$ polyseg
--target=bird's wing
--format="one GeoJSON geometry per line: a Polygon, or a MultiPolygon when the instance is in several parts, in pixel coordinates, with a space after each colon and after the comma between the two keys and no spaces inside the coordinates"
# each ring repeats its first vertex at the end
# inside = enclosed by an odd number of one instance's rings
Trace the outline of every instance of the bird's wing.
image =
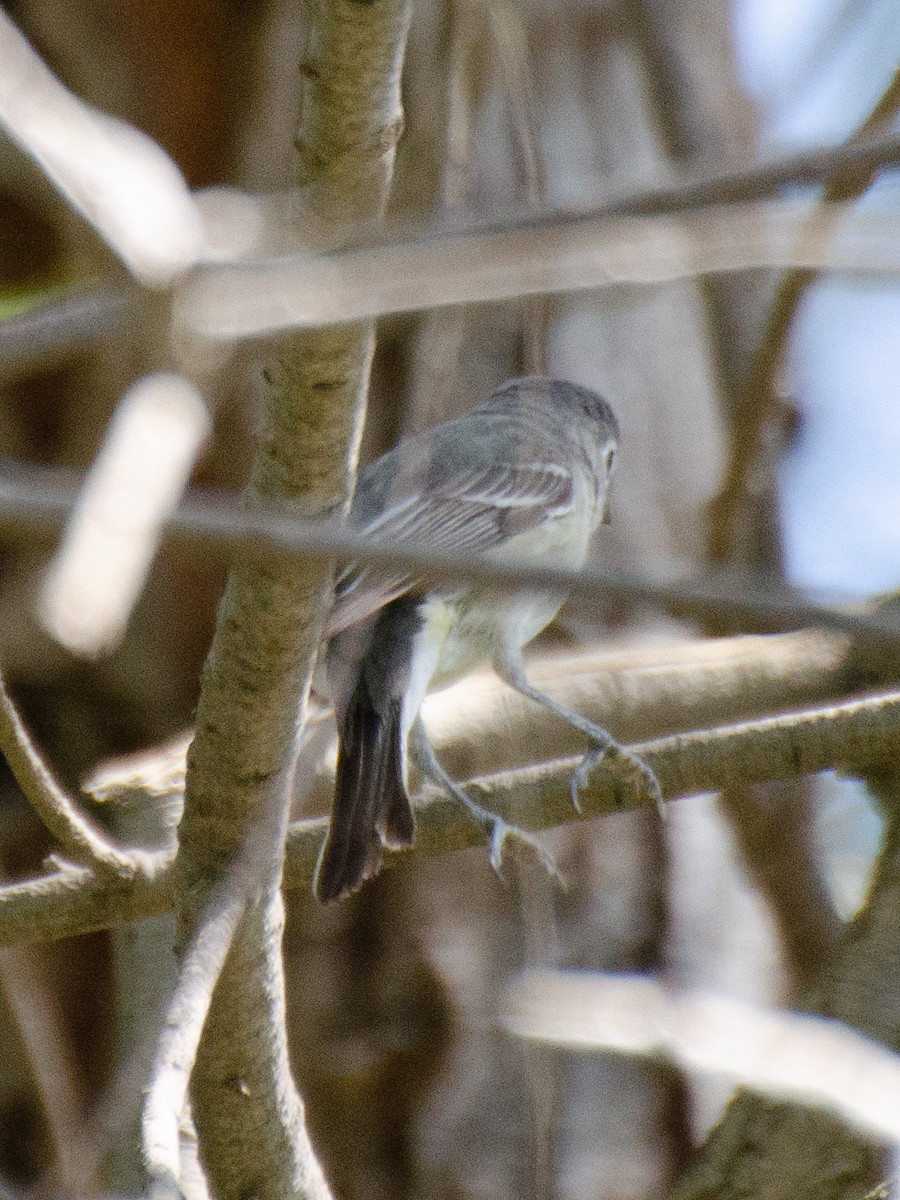
{"type": "MultiPolygon", "coordinates": [[[[358,532],[398,549],[407,546],[422,550],[482,553],[507,539],[570,512],[573,504],[573,480],[571,471],[558,463],[535,462],[515,465],[497,464],[453,475],[425,494],[410,493],[392,498],[378,514],[363,523],[351,522],[358,532]]],[[[372,567],[349,568],[338,581],[334,606],[324,631],[328,638],[369,616],[416,585],[415,577],[399,572],[391,572],[372,567]]]]}

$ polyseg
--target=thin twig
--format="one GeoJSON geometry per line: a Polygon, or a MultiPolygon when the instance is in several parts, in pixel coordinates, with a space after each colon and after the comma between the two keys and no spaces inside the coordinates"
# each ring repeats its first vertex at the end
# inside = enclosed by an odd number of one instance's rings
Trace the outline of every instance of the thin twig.
{"type": "MultiPolygon", "coordinates": [[[[701,621],[724,614],[754,630],[777,631],[813,626],[850,634],[860,642],[891,652],[900,643],[900,626],[888,616],[826,607],[807,600],[782,585],[725,575],[667,582],[590,570],[582,573],[495,563],[469,556],[437,553],[359,535],[330,518],[306,518],[259,506],[250,511],[218,496],[196,492],[173,513],[164,530],[168,536],[191,545],[212,549],[223,556],[244,561],[340,560],[364,561],[426,579],[466,580],[504,588],[524,586],[537,590],[561,591],[586,604],[612,599],[627,603],[652,603],[677,618],[701,621]]],[[[20,539],[58,528],[74,505],[80,489],[56,471],[17,466],[14,474],[0,479],[0,538],[20,539]]]]}
{"type": "MultiPolygon", "coordinates": [[[[715,562],[726,562],[734,557],[739,512],[746,495],[749,480],[759,458],[762,434],[771,418],[777,399],[777,378],[794,317],[803,294],[819,273],[815,269],[797,268],[786,272],[780,279],[731,424],[729,459],[722,485],[710,508],[709,541],[710,558],[715,562]]],[[[798,232],[798,241],[822,242],[846,211],[846,205],[858,198],[868,189],[877,173],[872,164],[850,165],[839,167],[828,177],[819,200],[798,232]]],[[[873,110],[846,144],[850,146],[869,140],[873,133],[887,123],[900,106],[900,71],[899,67],[873,110]]]]}
{"type": "Polygon", "coordinates": [[[140,318],[142,294],[138,284],[123,281],[90,286],[82,284],[49,294],[43,301],[16,315],[0,320],[0,378],[5,378],[54,363],[106,338],[126,339],[145,327],[140,318]]]}
{"type": "MultiPolygon", "coordinates": [[[[450,0],[446,9],[450,27],[447,54],[447,87],[443,161],[441,166],[440,201],[442,214],[464,211],[472,190],[474,177],[474,128],[477,104],[483,90],[483,75],[478,56],[483,42],[482,5],[471,0],[450,0]]],[[[416,337],[413,388],[407,407],[406,432],[419,432],[447,416],[454,382],[459,372],[459,359],[470,317],[464,305],[429,311],[424,317],[416,337]]]]}
{"type": "MultiPolygon", "coordinates": [[[[900,132],[893,131],[849,140],[837,146],[806,150],[744,167],[703,173],[696,172],[676,182],[639,187],[597,204],[586,202],[570,208],[552,207],[538,209],[507,207],[504,211],[477,218],[462,216],[452,221],[412,220],[387,222],[378,232],[364,225],[355,238],[349,229],[341,249],[331,255],[337,259],[359,250],[491,234],[506,234],[535,229],[555,229],[620,217],[676,216],[770,199],[793,187],[820,184],[839,171],[873,172],[900,164],[900,132]]],[[[239,266],[229,269],[240,274],[239,266]]]]}
{"type": "Polygon", "coordinates": [[[20,788],[51,834],[59,840],[65,852],[79,862],[93,867],[101,874],[111,874],[121,879],[130,879],[138,875],[150,877],[159,872],[164,864],[160,855],[136,849],[127,851],[120,850],[105,834],[77,809],[75,802],[66,794],[45,764],[30,738],[6,689],[4,681],[0,677],[0,747],[20,788]]]}
{"type": "MultiPolygon", "coordinates": [[[[557,701],[613,733],[620,742],[646,740],[687,730],[750,719],[840,699],[859,682],[846,640],[808,631],[794,634],[681,641],[668,645],[529,659],[529,679],[557,701]]],[[[423,716],[431,741],[443,765],[455,777],[505,770],[574,753],[584,746],[583,736],[566,722],[549,720],[544,710],[489,675],[473,674],[452,688],[435,693],[425,701],[423,716]]],[[[102,765],[84,787],[90,795],[113,806],[163,810],[168,827],[177,824],[183,804],[187,737],[178,742],[102,765]]],[[[327,811],[333,796],[333,764],[308,778],[323,749],[312,736],[304,745],[298,764],[298,776],[303,777],[305,810],[327,811]]],[[[334,733],[326,727],[323,735],[330,739],[334,733]]]]}
{"type": "Polygon", "coordinates": [[[58,996],[54,995],[46,960],[39,950],[29,947],[6,947],[0,953],[0,986],[19,1031],[47,1125],[54,1160],[49,1170],[49,1192],[76,1197],[88,1147],[82,1135],[87,1100],[84,1082],[79,1073],[72,1033],[64,1021],[58,996]]]}

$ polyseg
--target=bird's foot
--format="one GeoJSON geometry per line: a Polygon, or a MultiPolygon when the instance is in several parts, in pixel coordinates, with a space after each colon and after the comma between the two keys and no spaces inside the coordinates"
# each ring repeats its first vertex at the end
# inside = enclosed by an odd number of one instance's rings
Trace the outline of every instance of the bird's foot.
{"type": "Polygon", "coordinates": [[[500,879],[506,881],[504,870],[510,851],[517,857],[537,863],[548,875],[561,884],[564,880],[552,855],[537,837],[516,824],[508,821],[466,797],[465,806],[472,819],[483,830],[488,844],[490,864],[500,879]]]}
{"type": "Polygon", "coordinates": [[[524,856],[528,860],[535,861],[552,879],[564,886],[564,879],[551,853],[536,837],[517,825],[508,822],[498,817],[494,817],[489,835],[489,857],[492,868],[500,878],[504,879],[504,863],[509,844],[516,856],[524,856]]]}
{"type": "Polygon", "coordinates": [[[661,817],[666,818],[666,805],[658,779],[654,772],[641,758],[610,738],[598,740],[599,744],[585,754],[570,779],[570,800],[576,812],[581,813],[582,809],[578,793],[586,786],[593,771],[607,755],[619,760],[618,768],[630,776],[638,795],[654,803],[661,817]]]}

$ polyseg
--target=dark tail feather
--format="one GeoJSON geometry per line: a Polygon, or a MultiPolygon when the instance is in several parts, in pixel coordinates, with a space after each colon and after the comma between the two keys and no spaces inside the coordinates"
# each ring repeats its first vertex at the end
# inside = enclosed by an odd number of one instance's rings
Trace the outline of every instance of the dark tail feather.
{"type": "Polygon", "coordinates": [[[383,844],[395,847],[411,844],[413,837],[413,814],[403,781],[403,755],[400,704],[391,705],[386,712],[375,711],[366,689],[361,684],[352,698],[341,728],[334,800],[329,831],[317,868],[314,887],[318,899],[325,904],[355,890],[381,867],[383,844]]]}
{"type": "Polygon", "coordinates": [[[383,791],[385,802],[383,813],[376,824],[383,843],[393,849],[411,845],[414,840],[414,820],[412,807],[404,783],[401,711],[399,704],[392,708],[389,727],[385,734],[387,741],[384,780],[386,786],[383,791]]]}

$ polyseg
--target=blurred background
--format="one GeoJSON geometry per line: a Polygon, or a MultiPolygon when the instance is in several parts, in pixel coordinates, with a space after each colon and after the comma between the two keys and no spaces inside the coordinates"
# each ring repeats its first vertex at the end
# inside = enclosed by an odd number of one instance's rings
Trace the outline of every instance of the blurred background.
{"type": "MultiPolygon", "coordinates": [[[[658,1196],[675,1179],[727,1100],[727,1088],[646,1060],[525,1048],[497,1027],[497,1000],[509,975],[524,964],[653,971],[750,1000],[789,1002],[803,993],[861,899],[878,842],[879,816],[860,785],[832,777],[679,801],[664,826],[655,813],[624,814],[547,836],[570,886],[564,894],[526,873],[504,890],[479,850],[399,866],[333,910],[291,893],[286,947],[293,1056],[314,1139],[340,1197],[658,1196]]],[[[672,577],[721,565],[858,600],[900,583],[900,338],[900,287],[859,273],[797,280],[763,269],[386,318],[380,322],[363,458],[381,453],[398,435],[466,409],[508,376],[539,370],[592,386],[610,397],[624,430],[610,526],[597,549],[603,566],[672,577]],[[757,446],[739,501],[724,521],[720,488],[742,438],[757,446]]],[[[894,0],[507,0],[423,0],[415,7],[404,81],[406,120],[388,219],[503,214],[515,207],[596,203],[640,187],[847,139],[877,110],[877,129],[896,124],[900,27],[894,0]]],[[[289,0],[21,0],[4,8],[59,79],[81,99],[140,128],[163,147],[211,211],[235,189],[279,195],[294,186],[292,151],[307,17],[289,0]]],[[[0,954],[0,1177],[24,1194],[140,1193],[143,1179],[131,1127],[140,1097],[142,1049],[172,971],[166,921],[0,954]],[[80,1158],[74,1149],[87,1120],[103,1152],[80,1158]]],[[[135,382],[172,365],[161,302],[125,287],[124,269],[11,140],[0,134],[0,318],[13,319],[70,296],[96,306],[76,334],[0,360],[0,457],[72,472],[90,469],[135,382]]],[[[0,553],[0,659],[12,692],[56,771],[73,788],[104,760],[163,742],[189,728],[225,571],[217,556],[164,545],[119,642],[87,657],[64,647],[38,615],[52,545],[34,537],[0,553]]],[[[235,492],[247,473],[271,345],[261,338],[211,356],[196,368],[202,410],[184,438],[191,483],[235,492]]],[[[604,610],[566,609],[533,653],[571,657],[595,648],[665,647],[701,633],[652,612],[608,604],[604,610]]],[[[8,880],[36,871],[50,843],[6,773],[0,795],[0,857],[8,880]]],[[[897,206],[898,176],[886,170],[856,202],[876,209],[897,206]]],[[[814,203],[817,189],[798,186],[789,194],[814,203]]]]}

